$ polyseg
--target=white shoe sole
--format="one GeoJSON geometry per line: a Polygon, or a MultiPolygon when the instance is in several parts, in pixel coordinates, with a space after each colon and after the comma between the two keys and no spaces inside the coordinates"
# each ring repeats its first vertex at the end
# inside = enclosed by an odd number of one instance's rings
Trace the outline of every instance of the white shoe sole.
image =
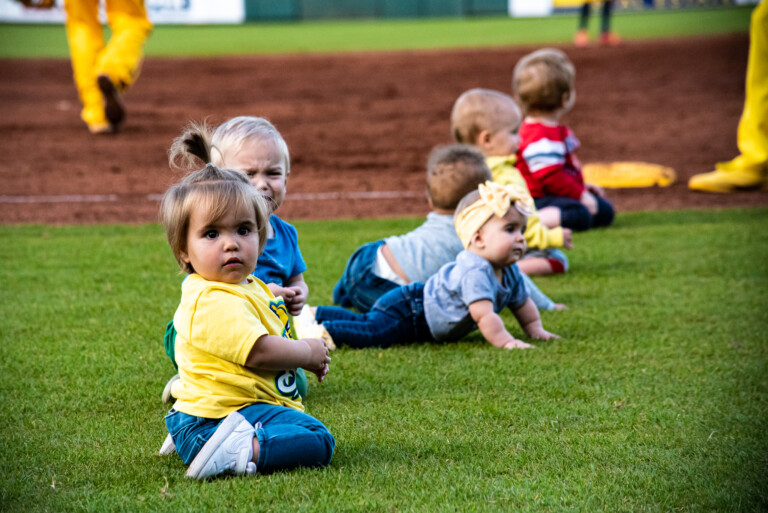
{"type": "Polygon", "coordinates": [[[170,455],[176,452],[176,447],[174,443],[170,434],[168,434],[161,447],[158,454],[164,456],[170,455]]]}
{"type": "Polygon", "coordinates": [[[178,374],[176,374],[168,381],[162,393],[162,402],[165,404],[171,404],[176,401],[173,396],[171,391],[173,383],[174,383],[180,379],[178,374]]]}
{"type": "Polygon", "coordinates": [[[186,473],[186,477],[196,479],[202,479],[199,477],[214,453],[219,447],[246,418],[237,412],[233,412],[222,422],[191,463],[186,473]]]}

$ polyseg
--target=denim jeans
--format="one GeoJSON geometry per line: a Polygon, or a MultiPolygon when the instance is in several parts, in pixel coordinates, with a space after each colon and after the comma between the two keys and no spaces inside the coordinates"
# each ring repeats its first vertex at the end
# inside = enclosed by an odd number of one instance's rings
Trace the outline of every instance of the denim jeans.
{"type": "Polygon", "coordinates": [[[360,312],[368,312],[376,301],[387,292],[398,287],[398,284],[375,275],[373,269],[379,247],[385,243],[383,239],[365,244],[357,249],[350,257],[343,273],[333,290],[333,303],[347,308],[354,307],[360,312]]]}
{"type": "Polygon", "coordinates": [[[343,308],[328,306],[317,306],[315,317],[329,332],[335,343],[354,348],[381,347],[385,348],[394,345],[411,343],[417,341],[434,341],[425,318],[423,302],[423,283],[412,283],[408,285],[399,287],[384,294],[367,313],[356,313],[343,308]]]}
{"type": "MultiPolygon", "coordinates": [[[[287,407],[263,403],[256,403],[238,410],[250,423],[255,425],[260,422],[262,426],[254,430],[259,442],[258,472],[265,473],[302,466],[309,467],[327,466],[331,460],[335,445],[335,440],[329,431],[321,422],[307,414],[287,407]]],[[[178,452],[185,464],[189,465],[224,419],[211,419],[189,415],[172,409],[165,418],[166,425],[178,452]]]]}
{"type": "Polygon", "coordinates": [[[535,205],[538,210],[551,206],[559,208],[561,212],[561,226],[577,231],[585,231],[592,228],[609,226],[613,222],[614,216],[614,210],[611,204],[605,199],[595,196],[598,204],[598,211],[593,217],[589,212],[585,206],[578,200],[566,197],[550,196],[546,196],[534,199],[535,205]]]}

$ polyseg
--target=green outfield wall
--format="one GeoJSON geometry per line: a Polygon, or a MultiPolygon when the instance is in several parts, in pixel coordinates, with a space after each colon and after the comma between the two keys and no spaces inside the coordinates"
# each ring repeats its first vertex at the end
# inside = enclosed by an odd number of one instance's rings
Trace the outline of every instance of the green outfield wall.
{"type": "MultiPolygon", "coordinates": [[[[244,0],[246,21],[316,20],[320,19],[379,18],[461,17],[483,16],[505,14],[509,11],[509,0],[244,0]]],[[[614,8],[616,12],[649,9],[668,9],[725,6],[749,3],[751,0],[615,0],[614,8]]],[[[583,0],[552,0],[555,12],[565,12],[575,10],[583,0]]]]}

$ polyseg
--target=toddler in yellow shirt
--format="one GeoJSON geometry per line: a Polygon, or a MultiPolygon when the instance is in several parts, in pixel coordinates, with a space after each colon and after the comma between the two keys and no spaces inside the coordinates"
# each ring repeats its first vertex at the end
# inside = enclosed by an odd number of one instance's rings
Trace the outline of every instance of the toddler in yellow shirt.
{"type": "Polygon", "coordinates": [[[182,285],[181,300],[173,321],[177,331],[175,354],[180,377],[172,384],[172,394],[177,400],[164,420],[177,452],[189,467],[187,477],[205,479],[222,474],[249,475],[302,466],[316,467],[330,464],[335,444],[334,438],[321,422],[306,414],[296,386],[295,371],[300,367],[314,373],[321,381],[328,371],[330,359],[325,341],[314,338],[293,340],[286,305],[281,297],[275,298],[265,283],[251,274],[266,243],[269,211],[266,201],[244,173],[209,166],[194,172],[166,191],[161,204],[161,219],[172,251],[182,271],[188,274],[182,285]]]}

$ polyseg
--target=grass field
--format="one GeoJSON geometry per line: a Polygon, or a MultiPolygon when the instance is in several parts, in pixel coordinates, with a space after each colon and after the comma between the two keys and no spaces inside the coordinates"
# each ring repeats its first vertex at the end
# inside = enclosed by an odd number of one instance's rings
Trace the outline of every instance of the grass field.
{"type": "MultiPolygon", "coordinates": [[[[147,56],[197,56],[272,53],[321,52],[496,46],[548,43],[567,43],[571,41],[576,25],[575,15],[560,15],[545,19],[514,19],[503,16],[483,18],[385,21],[359,21],[252,24],[237,26],[157,26],[146,47],[147,56]]],[[[663,10],[621,14],[614,17],[614,29],[627,39],[669,37],[736,32],[748,30],[750,6],[712,9],[663,10]]],[[[0,25],[0,57],[51,57],[68,58],[68,50],[63,26],[0,25]]],[[[598,31],[598,21],[593,19],[592,30],[598,31]]]]}
{"type": "MultiPolygon", "coordinates": [[[[2,315],[0,319],[1,400],[0,509],[8,511],[431,511],[764,511],[768,506],[768,442],[768,338],[764,308],[768,304],[767,209],[621,214],[614,228],[577,235],[570,275],[537,280],[544,291],[572,307],[566,312],[543,313],[544,325],[564,338],[525,352],[496,350],[475,334],[460,343],[335,352],[327,383],[310,385],[309,411],[327,424],[337,439],[337,452],[329,469],[287,472],[250,479],[226,479],[204,484],[186,480],[180,459],[154,455],[165,435],[160,391],[173,370],[161,347],[162,329],[177,305],[180,279],[159,226],[0,227],[2,315]]],[[[421,219],[297,222],[308,271],[311,303],[326,303],[347,257],[359,243],[414,228],[421,219]]],[[[507,326],[519,334],[512,315],[506,313],[507,326]]]]}
{"type": "MultiPolygon", "coordinates": [[[[180,278],[159,226],[0,226],[0,475],[0,511],[559,511],[766,511],[768,505],[768,334],[765,309],[768,304],[768,208],[737,210],[621,213],[614,227],[577,235],[569,275],[536,280],[544,291],[571,308],[564,312],[543,313],[544,326],[564,337],[526,352],[495,350],[476,333],[460,343],[359,351],[337,350],[326,384],[311,383],[307,410],[327,424],[338,442],[330,468],[201,483],[187,481],[180,459],[155,455],[165,435],[160,391],[173,370],[162,349],[162,331],[178,303],[180,278]]],[[[238,27],[158,27],[147,47],[148,56],[359,50],[569,42],[575,23],[574,16],[560,16],[543,25],[532,20],[490,19],[261,25],[238,27]]],[[[349,254],[361,243],[414,228],[422,219],[297,222],[313,304],[326,303],[349,254]]],[[[615,17],[616,28],[627,38],[745,31],[750,8],[630,14],[615,17]]],[[[0,25],[0,57],[67,57],[62,27],[0,25]]],[[[521,335],[510,313],[503,316],[513,333],[521,335]]]]}

